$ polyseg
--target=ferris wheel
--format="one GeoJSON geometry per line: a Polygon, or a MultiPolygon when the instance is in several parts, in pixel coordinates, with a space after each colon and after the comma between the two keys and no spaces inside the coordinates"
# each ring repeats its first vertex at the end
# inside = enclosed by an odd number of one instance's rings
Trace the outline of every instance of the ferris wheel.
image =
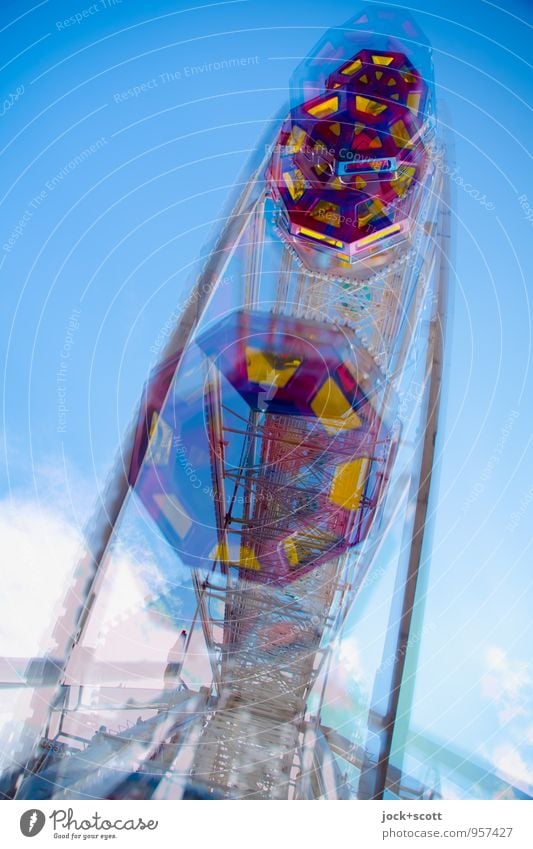
{"type": "Polygon", "coordinates": [[[18,798],[239,798],[264,799],[437,798],[439,776],[410,777],[389,762],[414,611],[435,446],[441,381],[449,243],[449,199],[442,161],[446,153],[437,131],[429,47],[411,19],[368,11],[326,34],[292,76],[290,107],[273,123],[249,165],[246,182],[215,235],[158,364],[150,376],[102,502],[87,533],[87,547],[55,630],[56,653],[23,673],[35,691],[21,768],[4,776],[4,793],[18,798]],[[362,592],[392,560],[395,582],[387,633],[390,661],[379,665],[373,702],[361,702],[361,724],[350,729],[334,707],[342,698],[345,642],[362,592]],[[135,551],[136,593],[120,580],[119,550],[129,544],[135,551]]]}

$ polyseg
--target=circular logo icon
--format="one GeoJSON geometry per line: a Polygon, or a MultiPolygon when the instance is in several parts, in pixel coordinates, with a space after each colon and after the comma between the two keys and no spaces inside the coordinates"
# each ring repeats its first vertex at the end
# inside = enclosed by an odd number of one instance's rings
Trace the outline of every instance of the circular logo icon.
{"type": "Polygon", "coordinates": [[[45,824],[46,818],[44,813],[37,809],[30,809],[22,814],[20,821],[20,829],[23,835],[27,837],[33,837],[40,833],[45,824]]]}

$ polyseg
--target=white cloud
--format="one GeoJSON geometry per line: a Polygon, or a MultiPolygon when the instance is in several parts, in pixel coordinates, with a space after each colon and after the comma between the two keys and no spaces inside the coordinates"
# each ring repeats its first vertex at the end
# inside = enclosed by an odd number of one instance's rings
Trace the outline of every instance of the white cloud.
{"type": "Polygon", "coordinates": [[[507,659],[506,652],[501,647],[495,646],[491,646],[487,648],[486,655],[486,663],[489,668],[494,669],[505,669],[507,659]]]}
{"type": "Polygon", "coordinates": [[[496,768],[513,779],[531,786],[533,785],[533,769],[525,761],[518,750],[513,746],[509,744],[505,744],[496,748],[492,756],[492,760],[496,768]]]}
{"type": "Polygon", "coordinates": [[[523,708],[527,702],[531,700],[533,695],[532,688],[533,681],[527,664],[519,660],[509,658],[506,652],[501,647],[493,646],[487,650],[485,659],[489,672],[482,677],[482,692],[485,697],[492,700],[506,712],[513,708],[523,708]]]}
{"type": "Polygon", "coordinates": [[[481,678],[481,687],[483,696],[494,704],[498,721],[500,725],[498,737],[501,742],[486,754],[494,765],[512,781],[522,782],[530,786],[533,784],[533,764],[525,758],[525,746],[533,741],[533,727],[529,725],[533,706],[533,681],[528,665],[519,659],[513,658],[500,646],[490,646],[485,653],[485,662],[488,672],[481,678]]]}
{"type": "Polygon", "coordinates": [[[49,647],[56,606],[62,599],[79,552],[80,534],[53,506],[46,506],[24,498],[10,498],[0,501],[0,533],[2,596],[0,602],[0,651],[7,656],[26,656],[43,654],[49,647]]]}
{"type": "Polygon", "coordinates": [[[362,657],[358,640],[355,636],[351,635],[342,639],[340,643],[339,654],[339,664],[345,672],[358,681],[365,680],[365,672],[363,666],[362,657]]]}

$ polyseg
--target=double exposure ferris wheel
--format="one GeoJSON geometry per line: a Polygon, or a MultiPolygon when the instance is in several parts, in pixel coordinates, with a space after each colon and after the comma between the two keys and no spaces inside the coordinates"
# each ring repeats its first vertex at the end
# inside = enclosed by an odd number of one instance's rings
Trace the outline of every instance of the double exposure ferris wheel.
{"type": "Polygon", "coordinates": [[[415,618],[439,407],[450,232],[444,144],[438,130],[430,48],[416,24],[405,14],[372,7],[325,34],[291,77],[289,107],[272,123],[247,168],[245,184],[212,239],[162,357],[149,378],[101,506],[87,533],[87,546],[55,630],[56,653],[28,664],[18,680],[34,690],[26,733],[1,781],[6,796],[25,799],[148,798],[348,799],[355,798],[438,798],[439,770],[425,767],[423,740],[405,770],[390,760],[400,701],[404,696],[406,650],[415,618]],[[347,649],[365,591],[384,576],[387,588],[381,608],[383,641],[371,692],[360,689],[347,649]],[[136,555],[127,575],[121,558],[125,546],[136,555]]]}

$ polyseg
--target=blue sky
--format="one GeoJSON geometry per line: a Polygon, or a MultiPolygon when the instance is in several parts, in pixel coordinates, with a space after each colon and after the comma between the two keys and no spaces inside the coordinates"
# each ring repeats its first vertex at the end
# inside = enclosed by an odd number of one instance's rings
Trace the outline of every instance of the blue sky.
{"type": "MultiPolygon", "coordinates": [[[[262,130],[288,97],[289,74],[326,29],[343,22],[359,8],[352,3],[239,1],[208,4],[161,1],[150,3],[4,0],[0,14],[2,129],[0,148],[2,167],[0,218],[0,342],[3,404],[0,491],[0,524],[11,564],[18,562],[25,581],[52,599],[71,558],[76,537],[117,450],[148,371],[155,361],[158,335],[186,295],[193,265],[262,130]],[[60,557],[54,547],[54,527],[64,543],[60,557]],[[43,521],[50,533],[42,545],[43,521]]],[[[434,500],[433,541],[426,621],[434,624],[421,646],[412,724],[493,759],[531,781],[533,726],[528,648],[533,593],[529,568],[533,495],[531,440],[531,313],[529,300],[533,206],[528,148],[530,77],[528,3],[515,0],[506,4],[430,0],[409,6],[433,46],[436,92],[453,145],[454,247],[443,419],[439,445],[439,489],[434,500]]]]}

